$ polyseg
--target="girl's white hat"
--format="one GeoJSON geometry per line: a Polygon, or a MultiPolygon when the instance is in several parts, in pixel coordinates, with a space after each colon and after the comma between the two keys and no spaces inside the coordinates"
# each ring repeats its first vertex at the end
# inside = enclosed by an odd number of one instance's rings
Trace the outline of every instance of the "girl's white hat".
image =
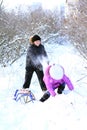
{"type": "Polygon", "coordinates": [[[49,73],[52,78],[56,80],[59,80],[63,78],[64,74],[64,68],[61,66],[57,64],[53,64],[50,68],[49,73]]]}

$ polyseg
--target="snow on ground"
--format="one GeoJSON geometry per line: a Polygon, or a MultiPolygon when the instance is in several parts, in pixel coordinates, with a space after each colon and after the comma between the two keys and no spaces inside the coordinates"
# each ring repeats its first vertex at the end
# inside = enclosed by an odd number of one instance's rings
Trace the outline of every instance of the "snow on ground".
{"type": "MultiPolygon", "coordinates": [[[[47,51],[50,60],[50,64],[54,63],[58,63],[62,65],[65,69],[66,74],[69,76],[73,83],[75,88],[74,91],[69,91],[71,92],[67,93],[68,89],[67,85],[66,88],[63,94],[62,95],[58,95],[54,97],[50,97],[46,102],[42,103],[36,100],[33,104],[32,102],[25,104],[21,104],[20,102],[16,102],[13,100],[13,96],[16,89],[21,89],[24,81],[25,67],[25,63],[26,55],[23,56],[13,64],[10,66],[4,68],[0,66],[0,130],[34,130],[38,129],[43,130],[72,130],[77,130],[77,129],[81,130],[85,130],[87,129],[86,125],[87,115],[87,70],[85,69],[87,62],[82,58],[74,47],[68,43],[59,45],[58,44],[54,44],[55,40],[53,44],[45,44],[45,47],[47,51]]],[[[30,88],[31,90],[34,94],[37,99],[38,100],[43,94],[40,88],[36,75],[34,73],[30,88]]]]}

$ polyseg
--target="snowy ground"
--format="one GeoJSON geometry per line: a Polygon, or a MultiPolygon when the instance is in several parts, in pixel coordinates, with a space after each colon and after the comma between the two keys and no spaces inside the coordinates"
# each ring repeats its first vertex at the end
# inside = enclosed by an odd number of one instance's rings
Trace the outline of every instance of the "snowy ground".
{"type": "MultiPolygon", "coordinates": [[[[87,69],[85,69],[87,63],[84,60],[73,46],[68,43],[61,45],[56,44],[52,43],[54,44],[46,44],[45,47],[47,51],[50,60],[50,64],[53,63],[60,63],[65,69],[66,74],[69,76],[72,81],[75,88],[74,91],[70,92],[67,95],[66,92],[68,89],[66,85],[66,89],[62,95],[58,95],[55,97],[50,97],[46,102],[42,103],[37,101],[33,103],[32,102],[27,104],[21,104],[20,102],[16,102],[13,100],[13,96],[16,89],[20,89],[22,86],[24,81],[25,67],[25,60],[26,56],[25,55],[23,56],[13,64],[12,65],[5,68],[1,67],[0,68],[0,130],[54,130],[87,130],[87,124],[86,126],[87,116],[87,69]]],[[[34,74],[30,88],[31,90],[34,94],[37,99],[39,99],[43,94],[40,88],[36,75],[34,74]]]]}

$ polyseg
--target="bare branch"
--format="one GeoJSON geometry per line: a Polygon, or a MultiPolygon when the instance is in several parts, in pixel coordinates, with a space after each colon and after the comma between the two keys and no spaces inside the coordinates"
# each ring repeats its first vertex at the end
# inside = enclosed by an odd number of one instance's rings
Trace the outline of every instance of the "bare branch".
{"type": "Polygon", "coordinates": [[[1,0],[0,3],[0,9],[3,3],[3,0],[1,0]]]}

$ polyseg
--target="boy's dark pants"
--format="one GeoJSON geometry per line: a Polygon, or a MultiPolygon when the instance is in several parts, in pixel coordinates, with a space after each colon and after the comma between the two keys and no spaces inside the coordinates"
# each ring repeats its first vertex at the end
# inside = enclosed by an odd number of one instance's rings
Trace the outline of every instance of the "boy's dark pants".
{"type": "Polygon", "coordinates": [[[26,67],[25,81],[23,87],[24,88],[29,88],[31,82],[31,78],[32,78],[34,72],[36,72],[38,78],[42,91],[45,90],[47,90],[45,84],[43,80],[43,75],[44,77],[43,71],[40,70],[36,68],[32,67],[26,67]]]}
{"type": "MultiPolygon", "coordinates": [[[[50,93],[47,91],[42,97],[40,100],[42,102],[46,101],[50,96],[50,93]]],[[[57,92],[58,94],[62,94],[62,90],[63,91],[65,87],[65,83],[61,84],[58,88],[57,92]]]]}

